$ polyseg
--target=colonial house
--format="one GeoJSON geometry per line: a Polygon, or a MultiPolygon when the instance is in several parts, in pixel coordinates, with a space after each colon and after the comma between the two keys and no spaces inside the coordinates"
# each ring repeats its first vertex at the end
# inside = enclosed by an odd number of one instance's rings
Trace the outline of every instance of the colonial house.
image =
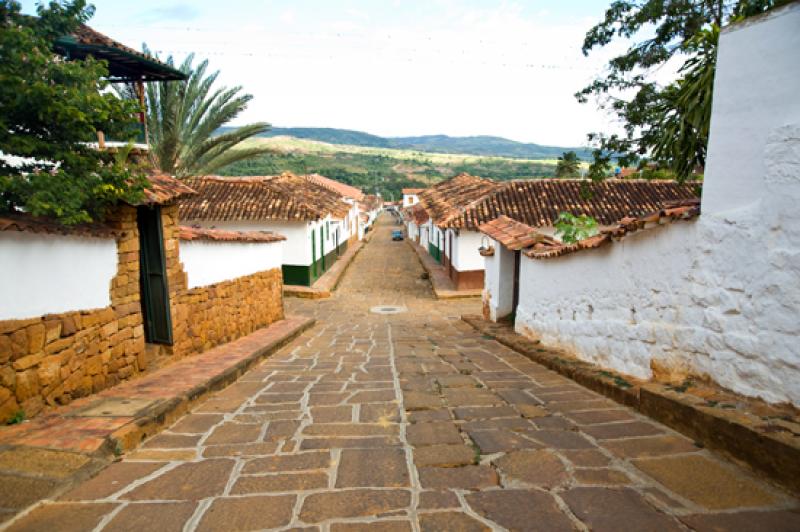
{"type": "Polygon", "coordinates": [[[105,223],[64,226],[53,221],[19,213],[0,215],[0,294],[0,421],[5,421],[21,410],[30,418],[48,405],[66,404],[76,398],[95,393],[174,358],[190,355],[242,336],[283,318],[281,275],[281,250],[283,237],[274,234],[196,233],[179,227],[176,201],[195,192],[191,188],[168,176],[153,175],[141,205],[119,205],[110,212],[105,223]]]}
{"type": "Polygon", "coordinates": [[[406,224],[408,238],[419,244],[423,249],[427,249],[428,243],[428,225],[429,217],[426,210],[418,203],[407,208],[403,212],[403,217],[406,224]]]}
{"type": "Polygon", "coordinates": [[[351,235],[349,221],[358,221],[358,205],[350,203],[339,193],[313,179],[297,176],[288,172],[278,176],[243,177],[239,178],[209,177],[195,178],[186,181],[198,194],[180,201],[180,216],[187,226],[239,231],[272,231],[286,236],[282,264],[284,284],[309,286],[329,268],[346,247],[347,240],[358,235],[351,235]]]}
{"type": "Polygon", "coordinates": [[[484,307],[493,320],[516,312],[516,303],[520,300],[521,282],[520,262],[521,250],[540,242],[554,241],[555,229],[553,225],[561,212],[591,216],[597,221],[602,234],[615,231],[620,221],[649,214],[676,203],[697,201],[699,186],[695,183],[679,183],[671,181],[622,180],[610,179],[595,183],[589,180],[573,179],[540,179],[510,182],[466,210],[451,223],[458,227],[474,227],[491,239],[482,245],[487,270],[484,291],[484,307]],[[486,252],[492,248],[493,254],[486,252]]]}
{"type": "Polygon", "coordinates": [[[341,237],[340,252],[343,252],[348,246],[363,238],[363,233],[359,230],[360,212],[361,206],[365,200],[365,195],[360,189],[318,174],[311,174],[304,177],[314,183],[324,187],[342,196],[346,202],[352,206],[350,211],[343,220],[337,220],[336,222],[342,225],[336,229],[341,229],[341,237]]]}
{"type": "Polygon", "coordinates": [[[363,239],[365,234],[372,225],[380,212],[383,205],[382,198],[378,195],[364,195],[363,199],[358,202],[359,216],[360,220],[359,229],[359,239],[363,239]]]}
{"type": "Polygon", "coordinates": [[[419,201],[418,195],[425,189],[421,188],[403,188],[402,193],[403,197],[401,207],[404,209],[416,205],[419,201]]]}
{"type": "MultiPolygon", "coordinates": [[[[427,241],[428,252],[443,265],[457,289],[474,289],[483,287],[483,258],[476,252],[480,244],[481,236],[476,227],[464,228],[453,225],[453,220],[457,219],[463,210],[499,187],[497,182],[465,174],[460,174],[422,191],[419,196],[419,202],[429,219],[418,227],[421,234],[420,240],[427,241]]],[[[420,214],[413,223],[417,225],[416,220],[421,220],[425,216],[420,214]]]]}
{"type": "MultiPolygon", "coordinates": [[[[570,203],[578,211],[605,217],[604,223],[617,219],[597,235],[574,244],[564,244],[539,233],[536,218],[482,222],[481,229],[491,238],[492,256],[487,258],[486,312],[495,319],[516,308],[515,327],[518,332],[566,350],[581,359],[636,378],[672,382],[694,379],[710,380],[730,390],[770,402],[800,406],[800,258],[800,213],[797,208],[800,189],[800,78],[797,74],[797,51],[800,47],[800,4],[794,3],[721,30],[717,60],[707,161],[703,183],[702,216],[696,199],[671,203],[663,193],[653,198],[651,212],[618,210],[616,197],[607,196],[607,203],[589,208],[577,194],[570,194],[570,203]]],[[[551,207],[541,204],[543,214],[551,207]]]]}

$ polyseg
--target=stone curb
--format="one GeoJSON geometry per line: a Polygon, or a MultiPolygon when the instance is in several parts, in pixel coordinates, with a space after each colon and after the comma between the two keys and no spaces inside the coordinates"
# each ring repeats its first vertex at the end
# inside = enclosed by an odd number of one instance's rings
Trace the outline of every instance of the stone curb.
{"type": "Polygon", "coordinates": [[[105,448],[115,454],[132,450],[143,440],[156,434],[165,426],[178,419],[209,394],[223,389],[236,381],[257,363],[296,338],[315,324],[316,320],[312,318],[306,318],[296,327],[283,336],[272,341],[255,350],[246,358],[227,368],[221,373],[213,376],[206,382],[196,386],[184,394],[160,402],[139,414],[136,419],[112,433],[108,438],[105,448]]]}
{"type": "MultiPolygon", "coordinates": [[[[225,388],[234,382],[255,365],[315,325],[316,319],[301,317],[289,317],[285,319],[298,322],[280,336],[258,347],[245,357],[220,372],[209,377],[206,381],[172,397],[158,401],[136,414],[132,420],[104,437],[104,442],[97,450],[83,453],[76,450],[59,450],[11,444],[0,445],[0,451],[25,450],[30,453],[60,454],[85,457],[87,461],[84,465],[65,474],[51,477],[47,475],[33,475],[33,478],[49,481],[51,485],[47,492],[39,494],[39,500],[56,498],[79,483],[94,476],[113,462],[115,456],[135,448],[145,439],[156,434],[186,413],[209,395],[225,388]]],[[[0,471],[0,476],[8,479],[14,477],[31,478],[30,474],[22,474],[9,471],[0,471]]],[[[39,501],[34,501],[28,507],[36,505],[39,501]]]]}
{"type": "Polygon", "coordinates": [[[515,332],[507,325],[495,324],[475,315],[465,315],[460,318],[484,336],[489,337],[534,361],[594,391],[602,394],[694,439],[704,446],[721,452],[736,462],[744,463],[794,492],[800,492],[800,438],[787,431],[767,432],[758,428],[766,424],[760,417],[740,411],[711,407],[698,397],[677,392],[657,383],[630,383],[620,376],[592,364],[567,357],[564,353],[554,349],[546,349],[536,341],[530,340],[515,332]]]}
{"type": "Polygon", "coordinates": [[[295,297],[309,299],[321,299],[331,297],[333,291],[337,289],[345,273],[354,259],[363,248],[369,240],[365,239],[359,242],[341,257],[345,262],[340,266],[338,261],[310,287],[295,285],[284,285],[283,290],[284,297],[295,297]]]}
{"type": "Polygon", "coordinates": [[[436,277],[432,268],[423,257],[424,250],[417,244],[410,240],[406,239],[407,243],[414,251],[421,265],[428,275],[428,278],[431,283],[432,290],[436,299],[443,300],[462,299],[482,297],[482,290],[456,290],[444,289],[437,285],[436,277]]]}

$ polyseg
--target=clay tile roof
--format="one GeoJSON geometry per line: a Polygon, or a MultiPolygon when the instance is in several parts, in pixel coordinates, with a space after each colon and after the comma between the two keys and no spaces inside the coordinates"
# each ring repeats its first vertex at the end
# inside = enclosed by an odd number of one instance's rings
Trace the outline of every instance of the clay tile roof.
{"type": "Polygon", "coordinates": [[[419,195],[420,203],[437,226],[448,226],[452,220],[458,218],[466,207],[497,189],[500,185],[494,181],[470,175],[464,173],[439,183],[422,191],[419,195]]]}
{"type": "Polygon", "coordinates": [[[88,26],[81,24],[69,35],[56,39],[55,46],[56,51],[67,55],[73,59],[82,59],[90,55],[107,61],[110,76],[112,81],[157,81],[180,80],[186,79],[187,75],[175,68],[162,62],[156,58],[133,49],[99,32],[88,26]]]}
{"type": "Polygon", "coordinates": [[[422,188],[403,188],[402,190],[402,194],[407,195],[415,195],[420,193],[426,189],[422,188]]]}
{"type": "Polygon", "coordinates": [[[404,216],[413,220],[416,225],[421,225],[428,221],[429,217],[427,212],[424,207],[423,208],[419,203],[404,209],[404,216]]]}
{"type": "Polygon", "coordinates": [[[286,240],[284,236],[276,233],[265,231],[232,231],[215,229],[199,228],[179,226],[179,239],[188,241],[197,240],[222,241],[251,242],[264,243],[271,243],[286,240]]]}
{"type": "Polygon", "coordinates": [[[596,248],[622,238],[631,233],[671,223],[678,220],[687,220],[695,218],[700,214],[701,208],[699,198],[685,201],[670,202],[663,208],[638,217],[626,217],[613,227],[601,230],[599,234],[572,244],[564,244],[548,237],[544,237],[524,253],[528,256],[535,259],[543,259],[552,258],[587,249],[596,248]]]}
{"type": "Polygon", "coordinates": [[[0,231],[14,231],[71,236],[88,237],[111,238],[115,236],[115,232],[109,227],[105,225],[97,223],[87,224],[64,225],[52,219],[43,217],[35,217],[27,214],[19,213],[9,214],[0,214],[0,231]]]}
{"type": "Polygon", "coordinates": [[[151,174],[147,178],[151,184],[144,191],[145,200],[141,204],[165,204],[180,198],[196,194],[196,191],[177,179],[163,174],[151,174]]]}
{"type": "Polygon", "coordinates": [[[600,182],[576,179],[532,179],[510,181],[497,186],[487,194],[446,218],[443,225],[449,227],[475,229],[503,214],[533,227],[551,226],[561,212],[569,212],[574,215],[586,215],[594,217],[600,225],[613,225],[626,216],[636,217],[659,210],[669,202],[698,199],[698,184],[694,182],[679,183],[674,181],[608,179],[600,182]]]}
{"type": "Polygon", "coordinates": [[[375,195],[365,195],[363,199],[359,201],[359,209],[369,211],[376,210],[380,207],[382,202],[380,197],[375,195]]]}
{"type": "Polygon", "coordinates": [[[305,177],[313,182],[329,189],[345,197],[358,201],[362,201],[365,196],[361,189],[340,182],[318,174],[312,174],[305,177]]]}
{"type": "Polygon", "coordinates": [[[349,211],[350,205],[344,201],[342,195],[309,180],[287,172],[279,176],[255,176],[240,178],[227,178],[214,176],[189,179],[188,184],[197,191],[197,195],[179,201],[179,215],[182,220],[213,220],[218,221],[241,220],[271,220],[304,221],[321,219],[330,214],[336,218],[344,218],[349,211]]]}
{"type": "Polygon", "coordinates": [[[530,247],[542,240],[542,235],[536,232],[536,229],[527,225],[502,215],[501,216],[480,226],[478,230],[497,241],[510,250],[518,250],[530,247]]]}

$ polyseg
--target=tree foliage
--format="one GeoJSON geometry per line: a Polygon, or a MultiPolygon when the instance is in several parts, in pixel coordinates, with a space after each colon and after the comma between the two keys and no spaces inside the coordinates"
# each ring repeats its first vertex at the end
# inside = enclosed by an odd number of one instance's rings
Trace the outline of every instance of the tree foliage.
{"type": "Polygon", "coordinates": [[[19,3],[9,0],[0,0],[0,150],[4,155],[0,160],[0,212],[24,211],[32,214],[53,216],[68,224],[102,219],[108,208],[119,201],[137,202],[146,183],[143,176],[127,167],[125,163],[111,154],[98,151],[87,144],[97,140],[97,130],[121,139],[133,139],[137,131],[135,113],[140,110],[138,105],[105,92],[108,71],[104,62],[91,59],[80,61],[67,61],[53,53],[53,42],[58,38],[69,33],[92,16],[94,10],[82,0],[38,6],[38,18],[21,15],[19,3]]]}
{"type": "MultiPolygon", "coordinates": [[[[190,54],[178,68],[189,76],[185,81],[148,85],[146,89],[147,115],[151,160],[155,167],[166,173],[182,178],[190,176],[212,174],[224,166],[270,152],[267,147],[241,147],[243,141],[269,130],[269,124],[260,122],[233,129],[226,129],[222,134],[214,134],[220,127],[232,120],[245,109],[252,96],[248,94],[240,94],[241,87],[213,87],[220,71],[207,74],[208,64],[206,59],[194,68],[194,54],[190,54]]],[[[132,99],[136,98],[133,88],[129,86],[122,91],[123,96],[132,99]]],[[[170,55],[165,62],[174,67],[174,60],[170,55]]]]}
{"type": "Polygon", "coordinates": [[[624,133],[608,135],[593,132],[589,138],[597,147],[589,174],[596,177],[605,174],[601,167],[608,166],[612,157],[617,157],[621,166],[631,165],[644,158],[670,169],[681,179],[688,177],[696,166],[704,165],[709,125],[717,42],[720,26],[759,13],[788,2],[784,0],[617,0],[610,5],[603,20],[587,32],[581,49],[585,55],[618,39],[634,39],[633,44],[622,54],[610,60],[604,73],[575,95],[581,103],[594,98],[600,106],[615,115],[623,125],[624,133]],[[678,81],[663,87],[652,81],[651,72],[673,58],[683,61],[678,81]],[[636,41],[641,32],[649,37],[636,41]]]}
{"type": "Polygon", "coordinates": [[[558,217],[554,225],[557,234],[563,243],[570,244],[580,241],[595,235],[598,233],[598,223],[594,218],[587,215],[582,215],[576,216],[568,212],[561,212],[558,217]]]}
{"type": "Polygon", "coordinates": [[[580,177],[580,161],[577,155],[574,151],[563,152],[558,159],[555,174],[556,177],[562,177],[566,178],[571,177],[580,177]]]}

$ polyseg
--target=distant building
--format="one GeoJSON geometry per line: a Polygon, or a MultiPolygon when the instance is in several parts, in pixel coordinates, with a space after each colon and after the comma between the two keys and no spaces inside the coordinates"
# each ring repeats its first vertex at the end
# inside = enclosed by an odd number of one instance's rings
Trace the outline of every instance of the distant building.
{"type": "Polygon", "coordinates": [[[403,195],[402,204],[402,208],[411,207],[419,202],[418,194],[425,189],[419,188],[405,188],[401,190],[403,195]]]}
{"type": "MultiPolygon", "coordinates": [[[[358,202],[351,197],[346,197],[321,176],[300,177],[287,172],[279,176],[221,177],[214,176],[191,179],[187,182],[198,194],[180,202],[180,215],[185,224],[208,228],[241,231],[273,231],[286,236],[283,258],[283,276],[285,284],[311,286],[347,248],[348,243],[358,239],[360,215],[358,202]]],[[[344,191],[353,196],[357,193],[344,191]]]]}

